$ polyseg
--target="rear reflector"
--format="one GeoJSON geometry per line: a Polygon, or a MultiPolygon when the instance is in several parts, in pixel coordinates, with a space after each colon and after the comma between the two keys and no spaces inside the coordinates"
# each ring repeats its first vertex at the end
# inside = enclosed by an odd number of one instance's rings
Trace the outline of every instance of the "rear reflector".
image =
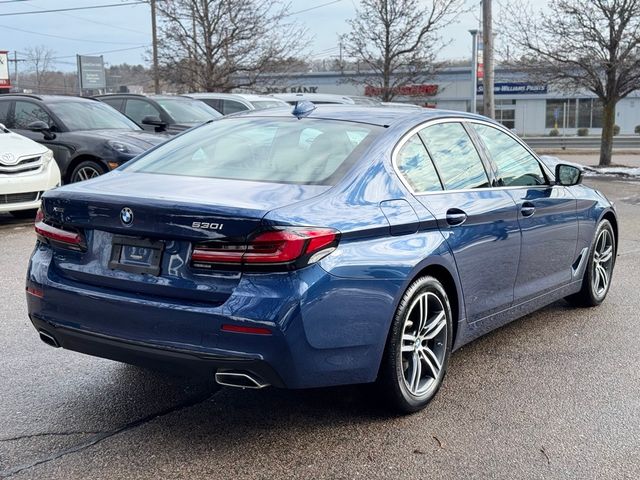
{"type": "Polygon", "coordinates": [[[83,239],[79,233],[69,231],[59,228],[50,225],[41,220],[35,224],[35,230],[37,235],[46,241],[49,240],[70,248],[80,250],[83,246],[83,239]]]}
{"type": "Polygon", "coordinates": [[[261,335],[271,335],[272,331],[270,329],[261,327],[251,327],[243,326],[228,324],[223,324],[221,328],[222,331],[236,333],[252,334],[261,335]]]}
{"type": "Polygon", "coordinates": [[[44,292],[40,289],[33,287],[27,287],[26,289],[27,293],[34,296],[39,298],[43,298],[44,296],[44,292]]]}
{"type": "Polygon", "coordinates": [[[338,243],[340,234],[335,230],[328,228],[302,227],[292,227],[275,230],[263,231],[251,236],[247,243],[215,242],[195,245],[192,255],[192,263],[197,267],[206,267],[211,264],[265,266],[283,265],[291,267],[301,267],[316,262],[333,251],[338,243]]]}

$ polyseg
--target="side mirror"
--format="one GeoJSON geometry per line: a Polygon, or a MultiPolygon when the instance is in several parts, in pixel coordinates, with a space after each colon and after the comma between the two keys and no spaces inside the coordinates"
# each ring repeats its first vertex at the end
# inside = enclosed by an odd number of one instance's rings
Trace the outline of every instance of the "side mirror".
{"type": "Polygon", "coordinates": [[[56,135],[52,131],[48,124],[43,121],[38,120],[31,123],[27,125],[27,129],[31,131],[37,132],[41,132],[46,140],[50,140],[55,139],[56,135]]]}
{"type": "Polygon", "coordinates": [[[576,185],[582,182],[582,169],[577,166],[573,165],[565,164],[558,164],[555,168],[555,181],[557,185],[568,186],[576,185]]]}
{"type": "Polygon", "coordinates": [[[150,115],[143,118],[141,123],[144,125],[149,125],[154,126],[156,127],[156,131],[163,131],[167,125],[167,123],[163,121],[162,121],[160,117],[150,115]]]}

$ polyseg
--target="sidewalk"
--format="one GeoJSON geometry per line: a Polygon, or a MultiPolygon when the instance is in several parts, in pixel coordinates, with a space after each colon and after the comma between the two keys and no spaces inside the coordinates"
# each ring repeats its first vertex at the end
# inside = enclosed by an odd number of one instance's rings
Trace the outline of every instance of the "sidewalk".
{"type": "MultiPolygon", "coordinates": [[[[541,149],[536,152],[540,155],[545,155],[552,156],[572,162],[582,164],[588,166],[597,166],[599,161],[599,153],[594,151],[584,152],[577,150],[557,150],[541,149]]],[[[624,151],[618,152],[614,151],[612,161],[612,166],[625,166],[629,167],[640,168],[640,152],[624,151]]]]}

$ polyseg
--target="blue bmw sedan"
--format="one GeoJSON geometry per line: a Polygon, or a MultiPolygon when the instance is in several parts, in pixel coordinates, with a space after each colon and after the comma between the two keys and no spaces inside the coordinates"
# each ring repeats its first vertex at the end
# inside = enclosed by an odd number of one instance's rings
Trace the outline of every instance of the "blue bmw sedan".
{"type": "Polygon", "coordinates": [[[576,306],[596,306],[604,300],[610,286],[617,248],[618,222],[613,205],[599,192],[581,184],[581,169],[567,164],[547,165],[506,128],[483,117],[454,112],[351,106],[315,106],[305,101],[294,108],[251,112],[217,120],[189,131],[101,177],[45,193],[35,227],[38,239],[29,264],[26,287],[29,317],[45,344],[152,368],[163,367],[212,376],[219,384],[245,388],[279,387],[300,388],[375,382],[393,409],[412,413],[424,407],[441,387],[451,352],[485,333],[563,297],[576,306]]]}

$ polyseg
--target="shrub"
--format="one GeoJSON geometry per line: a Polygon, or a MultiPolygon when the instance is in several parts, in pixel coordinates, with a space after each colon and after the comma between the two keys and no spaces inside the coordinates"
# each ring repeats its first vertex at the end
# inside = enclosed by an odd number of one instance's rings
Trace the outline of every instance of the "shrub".
{"type": "Polygon", "coordinates": [[[637,125],[634,130],[635,134],[640,134],[640,125],[637,125]]]}
{"type": "Polygon", "coordinates": [[[555,137],[559,136],[559,130],[554,128],[555,129],[550,130],[549,135],[551,137],[555,137]]]}
{"type": "Polygon", "coordinates": [[[579,128],[577,131],[577,135],[582,137],[584,136],[588,136],[589,134],[589,129],[587,128],[579,128]]]}
{"type": "Polygon", "coordinates": [[[613,130],[614,137],[615,136],[620,134],[620,126],[618,125],[614,125],[613,130]]]}

